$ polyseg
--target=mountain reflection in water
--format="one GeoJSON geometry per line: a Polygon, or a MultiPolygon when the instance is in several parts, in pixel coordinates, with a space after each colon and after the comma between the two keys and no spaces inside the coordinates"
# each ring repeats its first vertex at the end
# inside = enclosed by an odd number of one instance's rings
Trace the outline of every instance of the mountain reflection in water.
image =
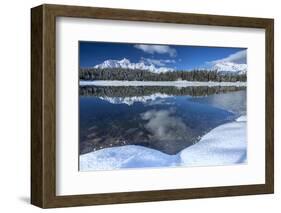
{"type": "Polygon", "coordinates": [[[136,87],[128,86],[113,87],[109,86],[80,86],[79,114],[80,124],[80,135],[79,150],[81,154],[109,147],[113,147],[125,145],[139,145],[155,149],[168,154],[175,154],[187,147],[199,141],[202,136],[212,129],[224,123],[229,122],[246,113],[246,87],[187,87],[181,88],[166,86],[168,87],[152,86],[140,86],[136,87]]]}

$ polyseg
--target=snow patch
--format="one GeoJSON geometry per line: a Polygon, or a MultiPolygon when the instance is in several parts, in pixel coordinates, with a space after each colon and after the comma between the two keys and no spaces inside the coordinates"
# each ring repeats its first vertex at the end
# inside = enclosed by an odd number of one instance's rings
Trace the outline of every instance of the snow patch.
{"type": "Polygon", "coordinates": [[[80,171],[99,170],[109,170],[123,168],[160,167],[176,166],[179,162],[178,156],[171,156],[163,153],[159,151],[141,146],[130,145],[123,146],[103,149],[93,152],[85,154],[80,156],[80,171]]]}

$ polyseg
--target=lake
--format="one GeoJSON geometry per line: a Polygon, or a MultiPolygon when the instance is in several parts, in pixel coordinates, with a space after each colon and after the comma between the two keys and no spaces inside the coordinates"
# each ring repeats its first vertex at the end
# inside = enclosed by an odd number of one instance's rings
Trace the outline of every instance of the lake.
{"type": "Polygon", "coordinates": [[[246,87],[226,86],[216,86],[210,87],[206,86],[186,87],[160,86],[92,86],[80,86],[79,109],[79,149],[80,155],[112,147],[119,147],[129,145],[135,145],[145,147],[156,150],[169,155],[175,155],[184,149],[197,143],[205,135],[213,129],[223,124],[231,122],[243,115],[246,115],[246,87]]]}

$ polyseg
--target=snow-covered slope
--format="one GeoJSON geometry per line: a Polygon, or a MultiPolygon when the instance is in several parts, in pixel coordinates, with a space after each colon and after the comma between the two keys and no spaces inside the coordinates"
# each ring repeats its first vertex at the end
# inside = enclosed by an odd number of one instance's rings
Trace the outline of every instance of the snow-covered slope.
{"type": "Polygon", "coordinates": [[[142,61],[137,63],[129,62],[131,61],[125,58],[121,60],[107,60],[100,64],[94,66],[94,68],[98,68],[102,69],[109,68],[119,68],[130,69],[134,69],[147,70],[154,73],[162,73],[174,70],[172,68],[164,67],[157,67],[153,64],[146,63],[142,61]]]}
{"type": "Polygon", "coordinates": [[[224,124],[212,130],[200,139],[201,140],[196,144],[186,148],[177,154],[175,155],[171,155],[165,154],[159,151],[141,146],[132,145],[128,145],[117,147],[107,148],[81,155],[80,156],[80,171],[103,170],[109,170],[123,168],[133,168],[156,167],[193,166],[210,166],[227,165],[245,163],[247,159],[246,125],[246,116],[242,116],[235,121],[225,124],[224,124]]]}
{"type": "Polygon", "coordinates": [[[222,63],[218,63],[213,66],[213,69],[218,71],[219,72],[231,72],[241,74],[245,74],[247,71],[247,64],[240,64],[229,62],[220,62],[222,63]]]}
{"type": "Polygon", "coordinates": [[[175,155],[168,155],[156,150],[148,148],[142,146],[132,145],[125,145],[127,146],[114,147],[103,149],[93,152],[81,155],[80,158],[80,171],[103,170],[109,170],[123,168],[132,168],[155,167],[163,167],[174,166],[178,165],[180,161],[179,156],[175,155]]]}
{"type": "Polygon", "coordinates": [[[246,130],[246,116],[241,116],[234,122],[224,124],[214,129],[208,133],[197,143],[183,150],[180,154],[182,165],[191,166],[210,166],[229,165],[239,163],[245,163],[247,156],[246,130]]]}

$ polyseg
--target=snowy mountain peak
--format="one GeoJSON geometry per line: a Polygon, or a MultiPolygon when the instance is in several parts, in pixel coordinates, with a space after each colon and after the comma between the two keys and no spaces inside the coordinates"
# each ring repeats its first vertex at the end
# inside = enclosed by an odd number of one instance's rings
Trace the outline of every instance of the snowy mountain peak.
{"type": "Polygon", "coordinates": [[[229,62],[222,62],[215,64],[213,67],[213,69],[218,71],[219,72],[232,72],[241,74],[245,74],[247,71],[247,64],[240,64],[229,62]]]}
{"type": "Polygon", "coordinates": [[[134,69],[147,70],[154,73],[162,73],[174,70],[172,68],[164,67],[156,67],[154,64],[150,63],[146,63],[142,61],[137,63],[130,62],[130,60],[125,58],[121,59],[123,60],[110,60],[112,59],[107,60],[100,64],[94,66],[94,68],[106,69],[107,68],[117,68],[130,69],[134,69]]]}
{"type": "Polygon", "coordinates": [[[121,60],[120,59],[120,63],[125,64],[130,64],[130,61],[128,59],[124,58],[121,60]]]}
{"type": "MultiPolygon", "coordinates": [[[[111,60],[113,59],[105,60],[103,63],[95,65],[94,68],[104,69],[109,68],[114,68],[133,69],[146,70],[155,73],[164,73],[169,71],[173,71],[174,69],[167,67],[156,66],[155,64],[147,62],[148,61],[142,61],[135,63],[131,62],[128,58],[124,58],[120,60],[111,60]]],[[[239,64],[231,62],[220,62],[213,65],[212,70],[216,70],[219,72],[229,72],[241,74],[245,74],[247,71],[247,64],[239,64]]]]}

